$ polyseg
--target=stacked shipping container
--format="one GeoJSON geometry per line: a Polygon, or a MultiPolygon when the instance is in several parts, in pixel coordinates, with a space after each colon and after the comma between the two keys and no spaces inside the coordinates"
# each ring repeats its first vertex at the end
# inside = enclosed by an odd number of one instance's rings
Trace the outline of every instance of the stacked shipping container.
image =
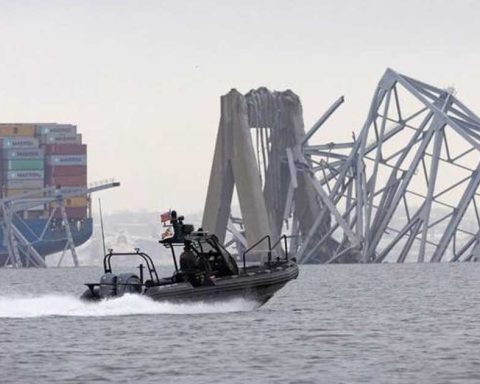
{"type": "MultiPolygon", "coordinates": [[[[49,186],[74,187],[85,187],[87,183],[87,146],[81,143],[82,138],[75,125],[51,123],[47,124],[0,124],[1,175],[0,184],[3,197],[13,197],[26,192],[31,192],[49,186]]],[[[66,199],[67,215],[72,218],[87,218],[88,198],[85,196],[66,199]]],[[[47,207],[42,206],[28,212],[26,217],[39,217],[43,215],[47,215],[54,205],[47,207]]]]}
{"type": "MultiPolygon", "coordinates": [[[[35,126],[31,124],[0,124],[1,175],[0,182],[3,197],[14,197],[26,193],[31,193],[32,197],[39,196],[34,194],[34,192],[44,187],[44,151],[40,148],[38,139],[35,136],[35,126]]],[[[37,217],[42,215],[45,209],[44,205],[40,205],[25,213],[27,217],[37,217]]]]}

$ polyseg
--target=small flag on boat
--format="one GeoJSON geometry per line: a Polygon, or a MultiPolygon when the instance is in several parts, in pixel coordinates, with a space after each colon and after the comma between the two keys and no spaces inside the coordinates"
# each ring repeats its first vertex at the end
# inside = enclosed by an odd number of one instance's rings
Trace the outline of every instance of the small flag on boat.
{"type": "Polygon", "coordinates": [[[167,212],[165,212],[160,215],[161,223],[164,223],[171,220],[171,212],[169,211],[167,212]]]}

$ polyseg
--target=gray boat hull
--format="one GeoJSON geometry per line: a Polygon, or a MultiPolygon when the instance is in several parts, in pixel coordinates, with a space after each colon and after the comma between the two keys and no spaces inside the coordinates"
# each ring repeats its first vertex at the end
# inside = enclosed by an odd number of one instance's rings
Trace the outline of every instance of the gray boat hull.
{"type": "MultiPolygon", "coordinates": [[[[195,286],[188,282],[174,282],[169,279],[163,279],[162,284],[146,288],[143,292],[139,293],[155,301],[162,302],[186,303],[197,302],[212,302],[225,301],[239,298],[259,303],[259,305],[263,305],[279,290],[287,283],[292,280],[297,278],[299,272],[297,264],[293,261],[289,261],[268,266],[254,267],[247,268],[247,270],[237,275],[227,276],[216,278],[210,278],[211,282],[207,285],[195,286]]],[[[82,297],[82,299],[93,301],[97,301],[107,297],[101,297],[98,288],[94,289],[89,288],[82,297]]],[[[113,295],[107,298],[112,298],[119,297],[119,295],[113,295]]]]}

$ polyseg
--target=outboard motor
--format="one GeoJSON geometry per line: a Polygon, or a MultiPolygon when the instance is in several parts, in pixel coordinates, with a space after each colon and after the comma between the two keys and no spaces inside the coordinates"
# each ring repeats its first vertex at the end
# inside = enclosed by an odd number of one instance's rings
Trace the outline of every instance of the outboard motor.
{"type": "Polygon", "coordinates": [[[117,275],[116,275],[112,273],[107,273],[103,275],[102,276],[100,280],[99,294],[100,298],[106,298],[113,297],[117,296],[117,275]]]}
{"type": "Polygon", "coordinates": [[[116,285],[116,295],[121,296],[127,293],[135,293],[140,294],[142,291],[142,285],[139,277],[132,273],[124,273],[117,276],[116,285]]]}
{"type": "Polygon", "coordinates": [[[101,276],[99,287],[95,287],[91,286],[82,294],[81,298],[90,301],[94,301],[109,298],[114,298],[123,296],[125,294],[142,294],[142,283],[139,277],[132,273],[125,273],[117,275],[109,272],[101,276]]]}
{"type": "Polygon", "coordinates": [[[107,298],[118,297],[122,296],[127,293],[141,293],[142,289],[142,285],[139,277],[132,273],[124,273],[117,275],[111,273],[106,273],[101,277],[99,290],[99,294],[100,298],[107,298]]]}

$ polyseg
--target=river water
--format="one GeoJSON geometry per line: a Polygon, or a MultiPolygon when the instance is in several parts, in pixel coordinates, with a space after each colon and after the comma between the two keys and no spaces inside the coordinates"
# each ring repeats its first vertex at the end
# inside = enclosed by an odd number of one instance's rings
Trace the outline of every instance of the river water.
{"type": "Polygon", "coordinates": [[[177,305],[169,303],[155,303],[140,297],[130,296],[97,304],[86,304],[77,299],[83,290],[82,283],[98,281],[99,268],[53,268],[45,270],[0,270],[0,383],[9,383],[260,383],[480,383],[480,264],[384,264],[367,265],[302,266],[299,278],[288,285],[263,307],[257,308],[255,303],[242,300],[213,304],[177,305]]]}

